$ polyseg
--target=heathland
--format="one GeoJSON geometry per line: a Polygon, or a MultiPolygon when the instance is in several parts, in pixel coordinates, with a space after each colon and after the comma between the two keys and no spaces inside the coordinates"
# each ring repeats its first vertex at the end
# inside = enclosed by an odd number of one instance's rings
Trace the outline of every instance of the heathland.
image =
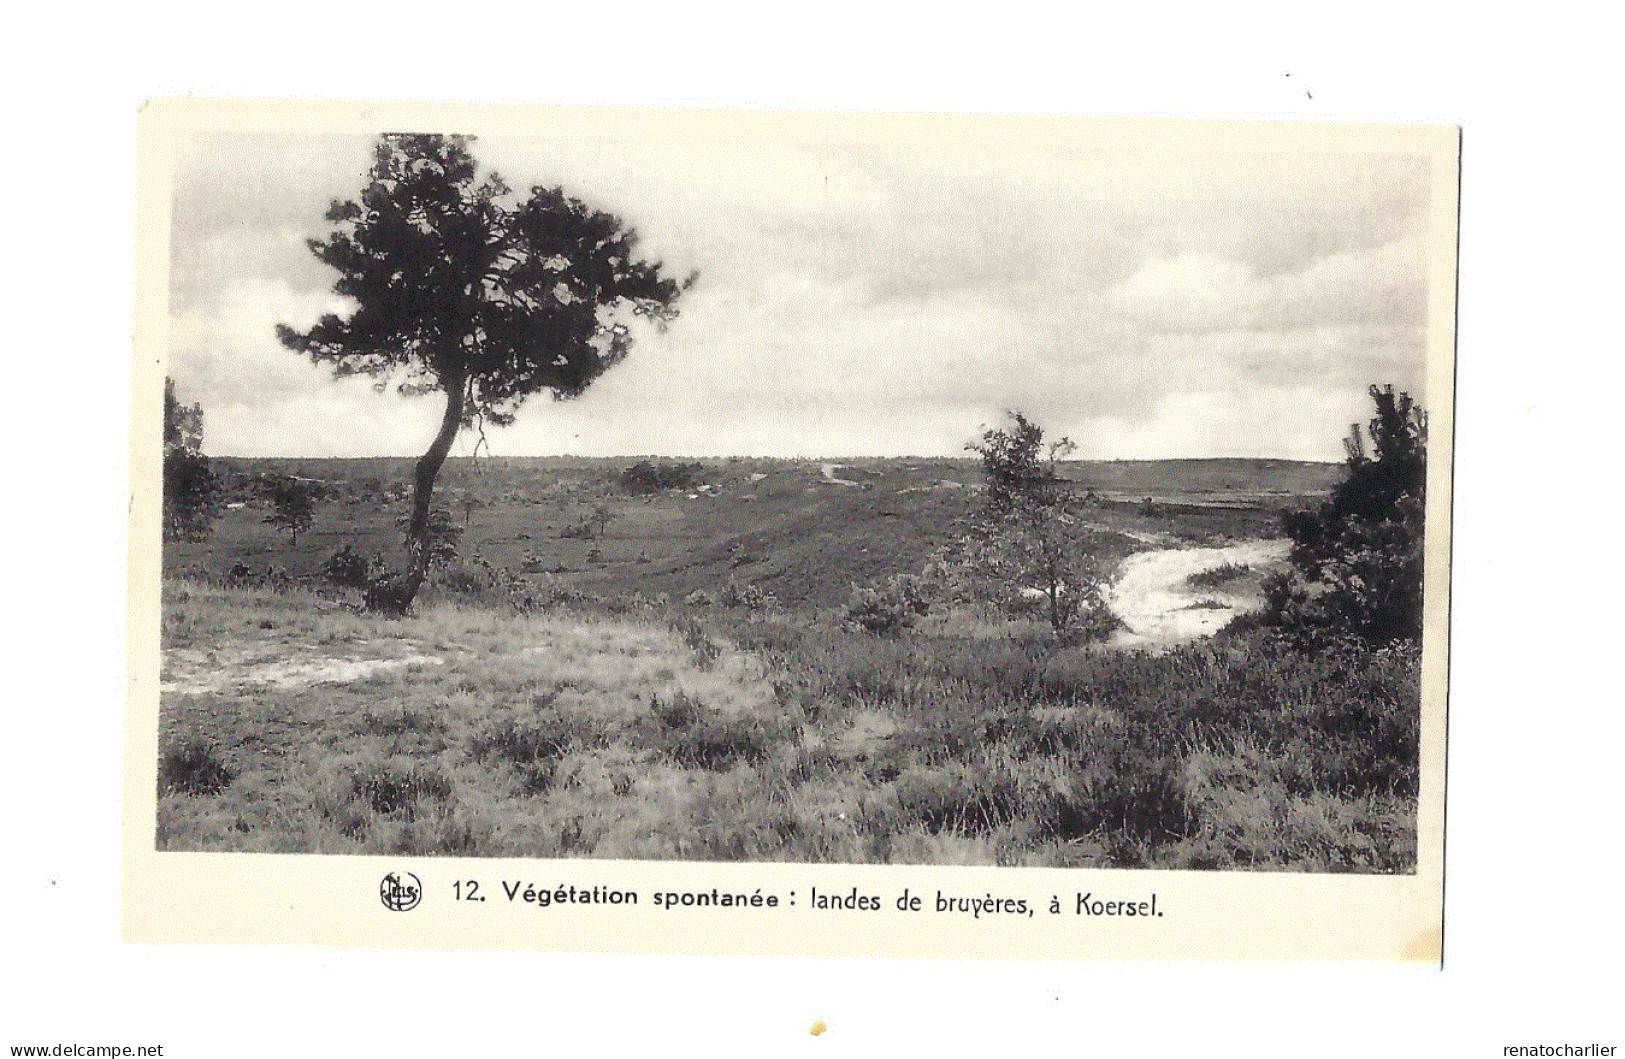
{"type": "Polygon", "coordinates": [[[1086,498],[1082,534],[1108,579],[1106,598],[1128,625],[1103,644],[1060,639],[1015,596],[1006,602],[933,598],[886,636],[849,620],[854,588],[923,573],[962,532],[981,504],[981,466],[966,459],[683,460],[483,459],[449,463],[435,498],[461,530],[457,559],[439,570],[405,619],[361,613],[356,591],[333,584],[338,552],[360,557],[399,550],[410,460],[218,459],[227,505],[207,540],[165,544],[158,840],[162,849],[1384,871],[1414,868],[1419,692],[1415,649],[1299,651],[1235,617],[1260,604],[1262,579],[1284,560],[1279,514],[1320,501],[1342,474],[1339,465],[1239,460],[1065,463],[1066,486],[1086,498]],[[318,493],[312,524],[295,538],[271,522],[257,482],[293,474],[318,493]]]}

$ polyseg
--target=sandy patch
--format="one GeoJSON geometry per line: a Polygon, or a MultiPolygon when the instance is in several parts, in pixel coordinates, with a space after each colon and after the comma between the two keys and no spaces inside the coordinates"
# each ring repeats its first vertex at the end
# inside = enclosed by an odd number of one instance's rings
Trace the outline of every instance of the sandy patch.
{"type": "Polygon", "coordinates": [[[1290,540],[1254,540],[1220,548],[1167,549],[1135,554],[1123,559],[1118,577],[1107,590],[1106,601],[1114,613],[1129,627],[1112,637],[1115,644],[1137,646],[1178,644],[1213,634],[1240,613],[1257,608],[1263,601],[1255,589],[1256,577],[1237,584],[1212,587],[1189,586],[1187,579],[1193,574],[1227,565],[1248,565],[1254,572],[1281,566],[1290,551],[1290,540]],[[1200,603],[1216,603],[1220,606],[1195,607],[1200,603]]]}
{"type": "Polygon", "coordinates": [[[234,641],[203,648],[175,648],[165,651],[160,691],[167,695],[199,695],[240,687],[259,687],[282,691],[320,684],[351,683],[384,672],[416,665],[442,665],[443,658],[420,652],[424,645],[408,641],[363,641],[340,645],[292,645],[267,641],[234,641]]]}

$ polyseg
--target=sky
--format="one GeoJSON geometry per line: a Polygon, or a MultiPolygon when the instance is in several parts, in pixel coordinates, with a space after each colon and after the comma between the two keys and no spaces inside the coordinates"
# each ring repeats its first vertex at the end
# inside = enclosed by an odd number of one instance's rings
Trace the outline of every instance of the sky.
{"type": "MultiPolygon", "coordinates": [[[[473,152],[514,187],[558,186],[636,227],[643,255],[698,278],[665,331],[644,330],[630,357],[569,403],[533,396],[512,426],[485,432],[493,455],[846,456],[955,455],[1012,408],[1077,445],[1077,458],[1264,457],[1336,461],[1350,422],[1369,418],[1368,383],[1392,383],[1421,397],[1429,306],[1429,160],[1424,154],[1182,149],[1176,136],[1124,145],[1105,137],[978,150],[962,141],[797,135],[617,136],[612,128],[528,138],[480,136],[473,152]]],[[[176,152],[170,256],[169,370],[182,400],[205,407],[205,451],[219,455],[363,456],[420,454],[436,432],[442,399],[377,393],[368,379],[339,380],[277,343],[275,324],[305,328],[325,312],[349,312],[304,241],[324,234],[327,203],[359,193],[370,158],[371,137],[214,131],[190,136],[176,152]]],[[[453,453],[472,450],[467,431],[453,453]]]]}

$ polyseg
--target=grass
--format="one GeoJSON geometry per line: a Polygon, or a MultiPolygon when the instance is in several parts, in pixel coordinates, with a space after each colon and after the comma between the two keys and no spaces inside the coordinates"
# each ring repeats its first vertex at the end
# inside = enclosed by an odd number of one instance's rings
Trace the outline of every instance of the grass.
{"type": "Polygon", "coordinates": [[[526,615],[443,599],[398,622],[356,614],[318,595],[169,582],[164,607],[168,690],[162,698],[158,845],[164,849],[818,862],[959,863],[1400,872],[1414,869],[1419,658],[1409,651],[1296,653],[1256,634],[1155,653],[1058,647],[1040,631],[979,615],[935,618],[892,640],[841,628],[831,611],[710,607],[701,614],[642,604],[617,616],[578,610],[526,615]],[[406,662],[329,683],[269,680],[259,660],[383,654],[406,662]]]}
{"type": "Polygon", "coordinates": [[[218,750],[210,744],[195,738],[161,750],[159,769],[159,787],[161,792],[167,791],[188,794],[215,794],[227,787],[234,777],[233,771],[220,759],[218,750]]]}
{"type": "MultiPolygon", "coordinates": [[[[920,569],[933,551],[956,536],[955,524],[978,507],[979,464],[970,459],[852,460],[840,463],[842,477],[862,482],[863,488],[828,485],[816,460],[708,460],[704,476],[716,495],[670,491],[634,498],[618,489],[619,475],[636,460],[461,458],[447,462],[435,498],[466,525],[461,552],[481,555],[502,569],[523,572],[550,593],[572,588],[605,599],[663,594],[679,600],[693,592],[770,593],[786,607],[825,607],[845,602],[853,586],[920,569]],[[600,503],[614,515],[601,539],[560,536],[582,524],[600,503]]],[[[249,505],[226,510],[208,540],[166,544],[165,569],[170,577],[218,579],[240,564],[257,580],[317,584],[328,559],[345,546],[361,554],[399,555],[400,537],[395,521],[407,502],[379,498],[380,488],[404,495],[412,460],[217,459],[232,488],[228,500],[249,505]],[[265,525],[247,484],[258,473],[296,474],[329,482],[333,496],[318,503],[313,524],[294,547],[274,526],[265,525]]],[[[1282,506],[1303,506],[1335,482],[1339,465],[1236,460],[1073,463],[1062,469],[1080,488],[1096,488],[1102,500],[1089,515],[1121,552],[1137,547],[1136,535],[1154,534],[1191,542],[1274,534],[1282,506]],[[1148,520],[1139,511],[1140,497],[1154,495],[1164,515],[1148,520]]]]}

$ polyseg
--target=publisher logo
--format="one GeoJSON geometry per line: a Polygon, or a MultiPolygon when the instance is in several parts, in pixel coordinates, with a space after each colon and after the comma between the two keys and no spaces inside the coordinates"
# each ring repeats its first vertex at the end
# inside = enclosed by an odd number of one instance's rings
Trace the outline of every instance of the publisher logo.
{"type": "Polygon", "coordinates": [[[384,907],[392,911],[403,912],[411,910],[419,904],[422,894],[421,883],[415,875],[409,872],[390,872],[383,877],[380,887],[380,897],[384,907]]]}

